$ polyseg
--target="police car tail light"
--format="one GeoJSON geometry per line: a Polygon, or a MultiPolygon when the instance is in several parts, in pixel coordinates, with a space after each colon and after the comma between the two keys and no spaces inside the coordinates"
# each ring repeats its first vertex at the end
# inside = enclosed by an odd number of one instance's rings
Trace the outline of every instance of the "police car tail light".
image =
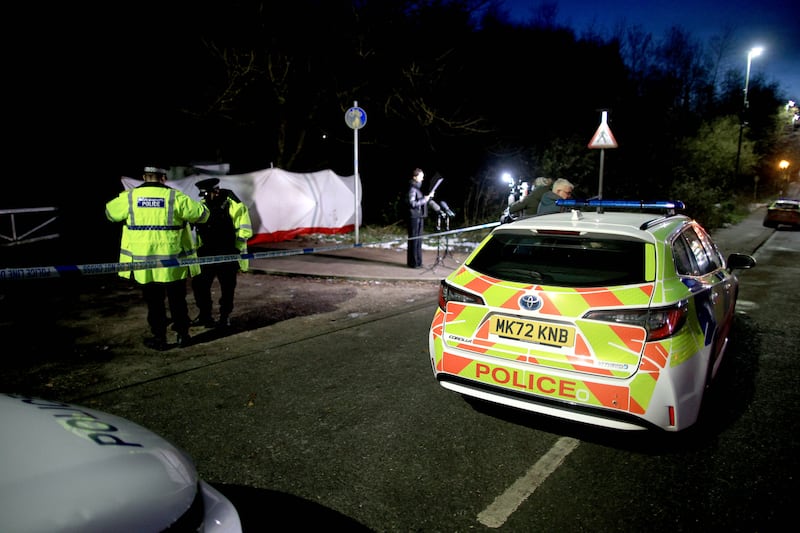
{"type": "Polygon", "coordinates": [[[664,308],[650,309],[599,310],[586,313],[583,318],[625,324],[637,325],[645,328],[648,332],[647,341],[656,341],[674,335],[685,324],[688,311],[688,306],[686,302],[681,302],[673,306],[664,308]]]}
{"type": "Polygon", "coordinates": [[[438,300],[439,308],[444,311],[446,307],[447,302],[452,301],[464,303],[470,303],[474,304],[485,305],[484,300],[480,297],[471,293],[454,288],[442,280],[440,284],[439,296],[438,300]]]}

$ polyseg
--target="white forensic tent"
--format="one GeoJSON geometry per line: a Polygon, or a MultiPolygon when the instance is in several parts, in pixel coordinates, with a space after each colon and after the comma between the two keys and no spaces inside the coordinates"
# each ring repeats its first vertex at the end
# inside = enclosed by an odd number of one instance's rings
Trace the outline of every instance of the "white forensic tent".
{"type": "MultiPolygon", "coordinates": [[[[248,243],[255,244],[289,240],[299,235],[314,233],[337,234],[355,231],[354,200],[355,176],[342,177],[329,170],[307,173],[294,173],[275,168],[271,168],[249,173],[236,175],[199,174],[167,181],[168,185],[182,191],[193,198],[199,198],[199,192],[195,185],[199,181],[212,177],[220,178],[220,188],[232,190],[249,208],[254,234],[248,243]]],[[[142,183],[141,179],[121,177],[125,190],[136,187],[142,183]]],[[[359,182],[358,220],[361,221],[361,186],[359,182]]]]}

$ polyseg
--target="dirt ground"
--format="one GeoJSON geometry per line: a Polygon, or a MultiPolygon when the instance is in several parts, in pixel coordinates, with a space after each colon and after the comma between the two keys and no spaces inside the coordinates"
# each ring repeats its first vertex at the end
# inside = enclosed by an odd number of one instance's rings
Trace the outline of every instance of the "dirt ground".
{"type": "MultiPolygon", "coordinates": [[[[327,323],[383,312],[393,307],[422,302],[435,303],[438,292],[438,281],[369,281],[251,273],[239,274],[235,306],[230,329],[192,328],[193,345],[186,348],[173,347],[163,352],[148,349],[142,342],[149,334],[146,319],[146,308],[139,289],[130,282],[113,275],[22,281],[0,285],[0,333],[4,341],[4,370],[0,379],[0,390],[60,398],[73,398],[116,384],[146,379],[164,365],[206,356],[210,353],[235,349],[238,344],[252,341],[250,334],[280,323],[306,317],[327,323]]],[[[189,289],[187,299],[192,317],[196,316],[196,308],[189,289]]],[[[218,284],[214,282],[212,298],[218,299],[218,284]]],[[[169,342],[175,342],[174,333],[170,332],[169,342]]]]}

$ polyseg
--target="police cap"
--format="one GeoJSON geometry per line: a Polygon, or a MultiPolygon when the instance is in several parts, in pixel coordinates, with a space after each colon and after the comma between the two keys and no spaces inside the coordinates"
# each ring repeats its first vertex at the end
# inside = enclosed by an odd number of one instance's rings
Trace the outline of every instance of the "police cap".
{"type": "Polygon", "coordinates": [[[198,189],[202,192],[205,192],[213,190],[217,188],[220,182],[219,178],[209,178],[200,181],[195,184],[198,189]]]}
{"type": "Polygon", "coordinates": [[[155,166],[148,166],[144,167],[143,173],[148,174],[167,175],[167,170],[163,168],[155,166]]]}

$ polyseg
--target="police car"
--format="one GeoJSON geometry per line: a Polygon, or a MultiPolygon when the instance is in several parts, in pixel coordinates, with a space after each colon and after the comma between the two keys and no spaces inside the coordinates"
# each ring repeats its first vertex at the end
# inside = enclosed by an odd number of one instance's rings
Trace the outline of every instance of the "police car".
{"type": "Polygon", "coordinates": [[[740,283],[733,270],[755,267],[755,260],[749,255],[734,253],[725,260],[703,226],[677,211],[684,208],[683,203],[595,200],[559,200],[557,204],[571,208],[571,212],[535,216],[497,226],[472,252],[462,265],[441,282],[438,306],[428,335],[432,372],[442,387],[467,396],[573,421],[624,430],[659,428],[674,433],[696,423],[704,393],[716,374],[726,348],[740,283]]]}
{"type": "Polygon", "coordinates": [[[185,453],[157,435],[123,418],[77,405],[12,394],[0,394],[0,513],[3,531],[49,532],[58,531],[154,532],[162,531],[241,532],[241,523],[236,509],[221,493],[199,478],[193,462],[185,453]]]}

